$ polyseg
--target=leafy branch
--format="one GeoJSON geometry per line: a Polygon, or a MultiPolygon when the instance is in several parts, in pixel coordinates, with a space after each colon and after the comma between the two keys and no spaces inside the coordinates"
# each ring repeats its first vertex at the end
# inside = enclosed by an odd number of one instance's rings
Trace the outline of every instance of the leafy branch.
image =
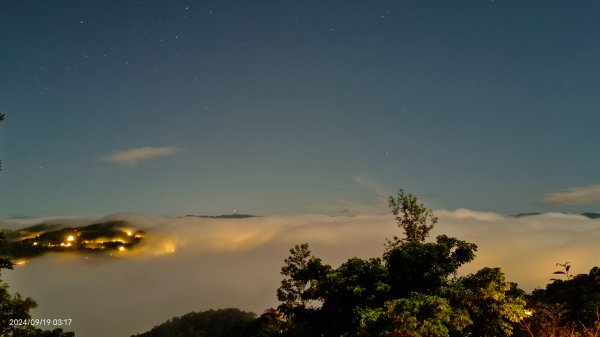
{"type": "MultiPolygon", "coordinates": [[[[566,262],[564,263],[556,263],[557,268],[558,267],[562,267],[563,270],[559,270],[552,273],[554,274],[559,275],[564,275],[566,279],[566,280],[570,280],[574,277],[573,276],[569,271],[571,267],[570,262],[566,262]]],[[[559,281],[559,279],[553,278],[551,278],[551,281],[559,281]]]]}

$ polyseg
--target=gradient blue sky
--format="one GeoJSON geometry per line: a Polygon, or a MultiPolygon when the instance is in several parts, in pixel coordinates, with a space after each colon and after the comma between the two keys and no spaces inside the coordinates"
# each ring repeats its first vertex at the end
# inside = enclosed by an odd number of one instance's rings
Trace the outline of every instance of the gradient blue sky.
{"type": "Polygon", "coordinates": [[[230,213],[234,211],[261,214],[294,213],[344,209],[345,205],[378,202],[378,196],[403,187],[437,208],[464,208],[505,213],[537,211],[600,211],[600,132],[600,2],[594,1],[187,1],[36,1],[0,3],[0,110],[8,117],[0,127],[2,170],[0,177],[0,216],[80,215],[135,211],[165,215],[230,213]]]}

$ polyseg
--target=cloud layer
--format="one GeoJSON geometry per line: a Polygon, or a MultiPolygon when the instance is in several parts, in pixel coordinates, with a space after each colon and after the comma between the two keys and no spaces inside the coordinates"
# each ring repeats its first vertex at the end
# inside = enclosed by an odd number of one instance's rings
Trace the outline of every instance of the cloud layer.
{"type": "Polygon", "coordinates": [[[137,163],[159,157],[173,155],[178,153],[182,151],[182,149],[175,147],[141,147],[137,148],[134,148],[114,153],[107,156],[103,157],[104,160],[109,162],[131,166],[136,165],[137,163]]]}
{"type": "MultiPolygon", "coordinates": [[[[139,249],[110,257],[78,254],[47,254],[11,271],[3,271],[2,277],[11,285],[11,292],[17,291],[39,302],[33,317],[73,317],[73,328],[79,335],[91,337],[125,336],[144,331],[176,315],[213,308],[237,307],[259,313],[266,308],[277,305],[275,292],[281,281],[280,269],[291,247],[296,243],[309,242],[314,254],[330,265],[337,266],[353,256],[364,258],[382,256],[386,236],[390,238],[399,232],[390,214],[371,213],[356,215],[311,215],[275,216],[238,219],[182,218],[156,218],[138,215],[114,215],[103,219],[126,219],[148,230],[145,242],[139,249]]],[[[441,210],[435,211],[440,220],[431,236],[443,233],[478,244],[476,260],[459,271],[463,274],[473,272],[485,266],[501,267],[509,280],[518,282],[526,290],[545,286],[555,269],[555,262],[572,262],[574,273],[587,273],[592,266],[599,264],[600,221],[576,215],[548,214],[515,218],[498,214],[459,209],[454,211],[441,210]]]]}
{"type": "Polygon", "coordinates": [[[549,194],[544,197],[544,201],[551,203],[567,205],[584,204],[589,204],[600,203],[600,184],[593,184],[593,185],[571,188],[555,192],[549,194]]]}

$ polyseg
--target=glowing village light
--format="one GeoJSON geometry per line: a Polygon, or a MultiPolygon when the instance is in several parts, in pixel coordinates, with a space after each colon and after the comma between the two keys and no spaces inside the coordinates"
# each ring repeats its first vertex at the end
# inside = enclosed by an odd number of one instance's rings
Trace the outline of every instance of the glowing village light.
{"type": "Polygon", "coordinates": [[[125,247],[123,246],[119,246],[118,250],[122,252],[125,251],[125,247]]]}
{"type": "Polygon", "coordinates": [[[131,236],[134,234],[130,231],[126,231],[127,236],[131,236]]]}
{"type": "Polygon", "coordinates": [[[69,237],[68,235],[67,241],[71,242],[75,240],[74,237],[75,236],[70,235],[69,237]]]}
{"type": "Polygon", "coordinates": [[[166,246],[165,244],[165,249],[167,253],[174,253],[176,251],[175,246],[174,244],[167,244],[166,246]]]}

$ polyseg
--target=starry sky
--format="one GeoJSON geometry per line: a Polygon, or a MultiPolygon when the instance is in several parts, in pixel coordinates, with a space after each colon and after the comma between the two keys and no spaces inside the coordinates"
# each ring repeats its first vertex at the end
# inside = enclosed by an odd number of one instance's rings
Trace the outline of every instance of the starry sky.
{"type": "Polygon", "coordinates": [[[600,115],[600,2],[594,1],[311,1],[36,1],[0,3],[0,110],[7,118],[0,126],[0,216],[92,215],[119,212],[141,212],[165,215],[240,213],[277,214],[343,211],[352,205],[381,203],[381,197],[403,188],[421,197],[430,207],[452,209],[463,208],[504,213],[600,211],[600,159],[598,155],[600,115]]]}

